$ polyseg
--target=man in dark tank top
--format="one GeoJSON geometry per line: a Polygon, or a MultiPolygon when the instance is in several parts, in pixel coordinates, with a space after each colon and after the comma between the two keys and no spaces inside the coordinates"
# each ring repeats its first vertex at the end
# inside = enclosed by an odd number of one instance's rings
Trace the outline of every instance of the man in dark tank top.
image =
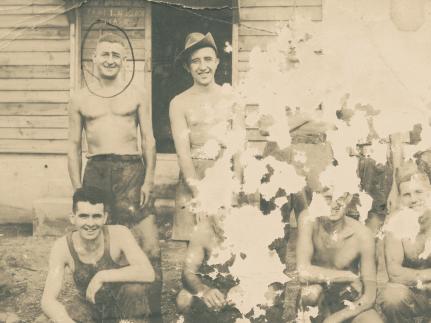
{"type": "Polygon", "coordinates": [[[105,322],[114,323],[124,320],[131,320],[142,323],[148,321],[150,310],[148,299],[142,297],[144,291],[155,278],[155,273],[148,258],[141,249],[128,228],[121,225],[106,225],[107,216],[106,209],[106,198],[104,192],[96,188],[78,188],[73,197],[73,214],[70,219],[76,229],[55,241],[50,254],[49,268],[41,303],[43,311],[48,318],[40,317],[36,322],[81,323],[105,322]],[[66,266],[72,272],[73,278],[78,294],[69,304],[63,304],[57,299],[61,290],[66,266]]]}

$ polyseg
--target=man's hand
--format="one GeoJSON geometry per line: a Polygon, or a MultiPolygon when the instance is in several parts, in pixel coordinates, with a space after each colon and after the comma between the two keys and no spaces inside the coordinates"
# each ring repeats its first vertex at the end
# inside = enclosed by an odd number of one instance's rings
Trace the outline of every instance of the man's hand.
{"type": "Polygon", "coordinates": [[[101,272],[99,272],[94,275],[87,288],[86,295],[87,300],[92,303],[95,304],[95,296],[96,294],[103,285],[103,281],[101,277],[101,272]]]}
{"type": "Polygon", "coordinates": [[[209,289],[203,294],[202,299],[207,306],[212,309],[220,309],[221,307],[225,305],[226,301],[225,299],[225,295],[222,293],[217,289],[209,289]]]}
{"type": "Polygon", "coordinates": [[[153,186],[146,183],[141,187],[140,198],[140,208],[142,209],[148,206],[149,203],[151,199],[151,186],[153,186]]]}

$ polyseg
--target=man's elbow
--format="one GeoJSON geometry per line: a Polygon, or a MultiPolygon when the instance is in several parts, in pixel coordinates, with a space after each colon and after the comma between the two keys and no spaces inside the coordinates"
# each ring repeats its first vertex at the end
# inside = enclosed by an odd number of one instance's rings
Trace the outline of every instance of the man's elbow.
{"type": "Polygon", "coordinates": [[[401,269],[396,268],[392,268],[388,266],[387,269],[387,270],[389,281],[394,283],[406,285],[409,283],[409,280],[405,278],[403,274],[401,269]]]}
{"type": "Polygon", "coordinates": [[[151,283],[155,281],[156,277],[154,269],[151,266],[151,269],[147,270],[146,273],[145,281],[149,283],[151,283]]]}

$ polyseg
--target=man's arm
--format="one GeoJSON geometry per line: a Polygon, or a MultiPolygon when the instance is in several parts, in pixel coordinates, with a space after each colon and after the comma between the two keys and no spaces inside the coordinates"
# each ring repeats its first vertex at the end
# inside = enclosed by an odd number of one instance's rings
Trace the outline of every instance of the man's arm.
{"type": "Polygon", "coordinates": [[[361,279],[363,286],[363,295],[356,301],[352,305],[332,314],[328,318],[332,322],[344,322],[344,321],[355,317],[361,313],[372,308],[375,303],[377,286],[376,277],[375,247],[374,237],[373,239],[371,232],[364,232],[363,236],[361,236],[359,241],[361,250],[361,260],[360,264],[361,270],[361,279]]]}
{"type": "Polygon", "coordinates": [[[232,126],[234,134],[235,134],[238,141],[237,144],[238,145],[237,150],[233,157],[233,169],[236,177],[242,184],[243,180],[243,168],[240,161],[241,156],[246,147],[246,135],[245,116],[244,107],[235,107],[233,122],[233,126],[232,126]]]}
{"type": "Polygon", "coordinates": [[[217,289],[211,288],[203,283],[197,275],[205,257],[205,247],[206,243],[213,235],[212,229],[205,223],[201,223],[195,232],[191,239],[188,247],[182,276],[183,280],[183,283],[188,291],[197,296],[202,298],[203,302],[210,308],[221,308],[226,302],[226,296],[217,289]]]}
{"type": "Polygon", "coordinates": [[[53,321],[57,323],[70,323],[74,322],[68,314],[65,308],[57,299],[62,286],[65,266],[66,266],[65,255],[66,242],[64,238],[57,240],[51,250],[48,273],[41,301],[41,306],[44,313],[53,321]]]}
{"type": "Polygon", "coordinates": [[[79,110],[79,105],[76,98],[72,98],[69,104],[69,123],[68,162],[68,166],[69,174],[74,191],[82,186],[81,180],[82,160],[82,133],[83,127],[82,116],[79,110]]]}
{"type": "Polygon", "coordinates": [[[92,279],[87,287],[86,296],[88,300],[94,303],[97,291],[102,287],[104,283],[133,282],[153,282],[155,279],[155,272],[148,258],[139,246],[129,229],[123,226],[111,226],[110,229],[111,236],[119,245],[121,251],[125,256],[129,265],[121,268],[104,270],[98,272],[92,279]]]}
{"type": "Polygon", "coordinates": [[[390,281],[401,284],[409,286],[416,286],[420,281],[424,284],[431,282],[431,269],[414,269],[405,267],[404,268],[402,264],[404,259],[404,248],[400,239],[396,238],[393,234],[388,232],[385,237],[385,241],[384,245],[385,249],[385,257],[387,270],[389,277],[390,281]]]}
{"type": "Polygon", "coordinates": [[[150,107],[146,102],[145,98],[140,95],[138,113],[138,118],[140,127],[141,139],[141,145],[142,153],[145,164],[145,181],[143,186],[141,190],[141,206],[146,205],[150,200],[150,194],[154,183],[154,179],[156,159],[155,139],[154,138],[152,123],[152,115],[150,107]]]}
{"type": "Polygon", "coordinates": [[[182,111],[175,98],[171,102],[169,112],[172,132],[175,146],[181,171],[187,184],[190,188],[195,197],[197,193],[196,188],[193,184],[193,181],[199,180],[199,177],[196,171],[192,161],[190,149],[189,130],[184,114],[182,111]]]}
{"type": "Polygon", "coordinates": [[[298,275],[300,283],[306,283],[310,284],[317,283],[337,283],[346,282],[351,283],[359,277],[350,271],[333,269],[312,265],[311,262],[314,251],[313,241],[312,240],[314,219],[307,213],[309,212],[305,210],[300,214],[298,222],[298,237],[296,251],[298,275]]]}

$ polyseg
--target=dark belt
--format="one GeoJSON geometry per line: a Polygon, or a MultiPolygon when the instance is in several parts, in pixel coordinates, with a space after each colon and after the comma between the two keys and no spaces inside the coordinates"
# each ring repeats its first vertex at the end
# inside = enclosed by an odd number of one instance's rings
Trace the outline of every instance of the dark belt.
{"type": "Polygon", "coordinates": [[[138,161],[142,160],[142,157],[139,155],[128,155],[108,154],[99,154],[101,155],[97,155],[89,157],[90,160],[99,161],[138,161]]]}

